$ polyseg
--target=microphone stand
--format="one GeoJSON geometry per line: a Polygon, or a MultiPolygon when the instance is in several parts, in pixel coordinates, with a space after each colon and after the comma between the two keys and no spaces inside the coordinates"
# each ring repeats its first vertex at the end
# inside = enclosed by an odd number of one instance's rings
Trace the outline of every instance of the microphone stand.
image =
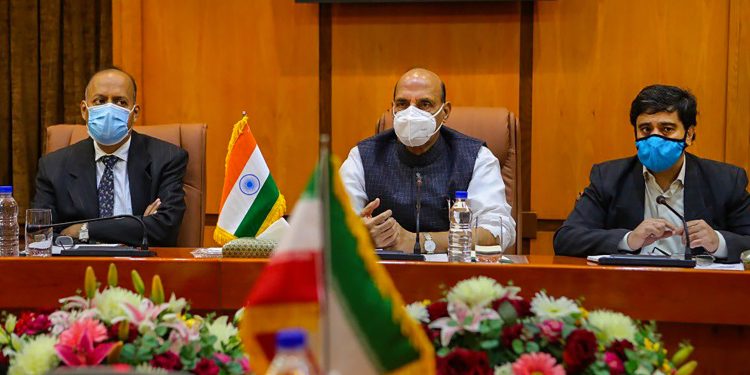
{"type": "Polygon", "coordinates": [[[114,220],[118,220],[127,218],[138,221],[141,227],[142,233],[142,237],[141,250],[148,250],[148,245],[147,234],[145,225],[143,221],[140,217],[133,215],[114,215],[116,216],[103,217],[91,219],[85,219],[73,221],[49,224],[39,225],[28,225],[30,230],[38,230],[72,225],[79,224],[102,221],[114,220]]]}
{"type": "Polygon", "coordinates": [[[684,216],[680,214],[673,208],[667,203],[666,198],[661,195],[656,198],[656,203],[664,206],[670,210],[674,214],[682,221],[684,233],[686,238],[684,259],[688,260],[692,258],[692,252],[690,246],[689,234],[688,227],[685,220],[684,216]]]}
{"type": "Polygon", "coordinates": [[[421,254],[420,233],[420,220],[421,200],[421,196],[422,176],[420,172],[416,172],[416,237],[413,252],[415,254],[421,254]]]}

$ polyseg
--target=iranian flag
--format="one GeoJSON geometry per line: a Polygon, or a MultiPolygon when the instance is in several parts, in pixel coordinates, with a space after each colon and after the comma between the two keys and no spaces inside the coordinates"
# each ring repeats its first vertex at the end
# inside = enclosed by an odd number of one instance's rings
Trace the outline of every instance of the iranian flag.
{"type": "Polygon", "coordinates": [[[359,216],[354,212],[338,175],[339,162],[326,159],[328,183],[322,183],[320,169],[314,173],[291,215],[290,230],[282,240],[248,296],[240,326],[240,334],[244,345],[249,354],[252,368],[258,373],[264,373],[274,354],[276,331],[287,328],[302,328],[311,333],[313,344],[312,352],[325,373],[337,372],[341,374],[435,374],[434,352],[420,325],[407,314],[402,300],[384,267],[379,263],[368,233],[359,216]]]}
{"type": "Polygon", "coordinates": [[[218,220],[214,233],[214,239],[218,244],[222,245],[238,237],[255,237],[284,215],[286,208],[284,196],[280,192],[273,178],[254,137],[249,127],[247,115],[243,115],[242,119],[234,125],[226,156],[224,184],[218,220]]]}

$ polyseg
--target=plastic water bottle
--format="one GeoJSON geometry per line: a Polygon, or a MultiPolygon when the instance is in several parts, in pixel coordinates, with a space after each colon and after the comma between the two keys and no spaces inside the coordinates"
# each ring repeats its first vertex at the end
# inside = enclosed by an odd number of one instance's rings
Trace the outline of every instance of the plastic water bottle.
{"type": "Polygon", "coordinates": [[[12,195],[13,190],[12,186],[0,186],[0,256],[6,257],[19,255],[19,239],[18,210],[18,206],[12,195]]]}
{"type": "Polygon", "coordinates": [[[307,350],[307,339],[305,331],[300,329],[280,330],[277,335],[277,344],[276,353],[265,375],[306,375],[315,374],[315,371],[308,358],[307,350]]]}
{"type": "Polygon", "coordinates": [[[467,191],[455,191],[455,200],[449,211],[450,227],[448,239],[448,256],[450,262],[471,262],[471,251],[473,246],[472,231],[471,225],[472,221],[472,213],[467,203],[467,191]]]}

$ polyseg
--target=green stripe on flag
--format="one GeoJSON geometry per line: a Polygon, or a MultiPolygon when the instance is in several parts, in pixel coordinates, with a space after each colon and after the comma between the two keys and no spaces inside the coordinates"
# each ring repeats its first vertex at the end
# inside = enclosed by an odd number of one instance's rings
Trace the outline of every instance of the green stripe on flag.
{"type": "Polygon", "coordinates": [[[349,316],[349,322],[360,337],[366,352],[375,357],[370,360],[381,370],[392,371],[418,359],[420,354],[407,337],[402,334],[400,323],[393,320],[393,305],[391,300],[383,297],[358,253],[356,240],[346,224],[344,208],[331,190],[330,208],[331,248],[332,287],[338,295],[344,310],[349,316]]]}
{"type": "Polygon", "coordinates": [[[278,189],[270,173],[257,195],[253,203],[240,224],[234,234],[237,237],[244,237],[255,236],[273,207],[280,194],[278,189]]]}

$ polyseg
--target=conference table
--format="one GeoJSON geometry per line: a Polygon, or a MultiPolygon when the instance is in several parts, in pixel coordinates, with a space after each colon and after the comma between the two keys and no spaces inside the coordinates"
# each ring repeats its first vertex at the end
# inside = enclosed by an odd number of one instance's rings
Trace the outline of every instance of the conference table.
{"type": "MultiPolygon", "coordinates": [[[[521,295],[530,299],[537,291],[544,290],[550,295],[582,299],[584,307],[589,310],[606,309],[622,312],[636,319],[657,321],[669,349],[673,350],[681,340],[688,339],[697,347],[693,357],[700,362],[700,373],[750,373],[750,271],[728,271],[643,267],[600,266],[587,263],[585,259],[556,256],[531,255],[515,258],[516,264],[439,263],[388,261],[383,262],[406,303],[418,300],[441,298],[447,288],[459,281],[473,276],[484,275],[506,284],[510,282],[521,288],[521,295]]],[[[168,297],[172,292],[189,300],[193,310],[200,312],[216,311],[229,315],[242,306],[245,298],[267,261],[263,259],[195,259],[187,248],[156,248],[157,257],[147,258],[55,257],[49,258],[0,258],[0,310],[17,311],[29,309],[49,309],[57,307],[60,298],[72,295],[82,288],[86,266],[92,266],[101,282],[105,282],[109,264],[114,262],[119,272],[121,285],[131,288],[130,271],[137,270],[149,287],[152,275],[160,275],[168,297]]]]}

